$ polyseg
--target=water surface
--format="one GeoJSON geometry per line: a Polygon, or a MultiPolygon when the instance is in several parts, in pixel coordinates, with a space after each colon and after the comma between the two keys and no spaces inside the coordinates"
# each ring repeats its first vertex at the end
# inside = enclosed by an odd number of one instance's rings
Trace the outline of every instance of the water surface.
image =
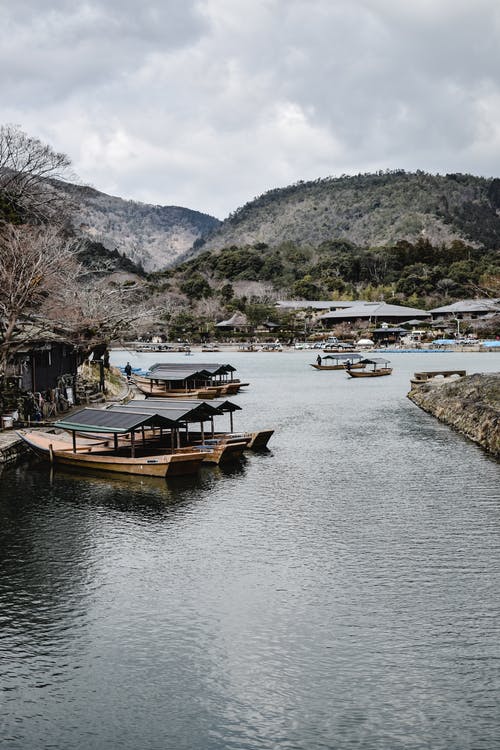
{"type": "MultiPolygon", "coordinates": [[[[252,386],[236,398],[244,410],[236,415],[235,428],[275,427],[268,453],[249,454],[241,464],[229,469],[204,469],[199,477],[166,481],[94,477],[55,472],[35,461],[4,471],[0,480],[0,737],[5,748],[191,750],[241,749],[318,750],[325,748],[494,750],[500,742],[500,529],[499,464],[474,445],[406,400],[410,374],[415,370],[465,368],[469,372],[500,369],[500,354],[391,355],[395,375],[375,380],[350,380],[341,372],[317,372],[307,364],[315,359],[314,352],[197,355],[185,361],[229,360],[252,386]]],[[[149,364],[167,355],[114,354],[116,363],[149,364]]]]}

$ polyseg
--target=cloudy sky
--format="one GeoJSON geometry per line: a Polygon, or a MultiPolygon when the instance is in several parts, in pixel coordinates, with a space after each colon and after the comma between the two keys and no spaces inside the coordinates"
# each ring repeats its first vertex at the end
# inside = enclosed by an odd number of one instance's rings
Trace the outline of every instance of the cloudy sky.
{"type": "Polygon", "coordinates": [[[0,7],[1,123],[15,123],[70,156],[79,180],[111,194],[157,204],[184,206],[222,217],[266,190],[304,179],[392,168],[500,176],[500,3],[496,0],[141,0],[46,0],[4,0],[0,7]]]}

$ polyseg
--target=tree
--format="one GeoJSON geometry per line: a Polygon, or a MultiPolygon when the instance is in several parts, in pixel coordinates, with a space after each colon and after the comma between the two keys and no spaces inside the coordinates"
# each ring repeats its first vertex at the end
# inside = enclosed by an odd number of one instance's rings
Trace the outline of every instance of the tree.
{"type": "Polygon", "coordinates": [[[1,125],[0,130],[0,211],[8,221],[29,221],[37,223],[50,221],[60,223],[65,218],[63,209],[67,203],[67,198],[49,180],[65,180],[71,163],[70,159],[64,154],[56,152],[48,145],[28,135],[18,127],[13,125],[1,125]]]}
{"type": "Polygon", "coordinates": [[[132,339],[142,329],[148,328],[153,325],[161,312],[160,308],[154,308],[139,300],[140,291],[137,285],[111,285],[104,279],[98,280],[85,278],[85,273],[83,269],[74,283],[68,283],[56,299],[52,300],[50,315],[53,324],[66,330],[70,341],[87,354],[99,347],[105,347],[114,340],[132,339]]]}
{"type": "Polygon", "coordinates": [[[0,374],[5,373],[7,362],[11,355],[32,337],[25,324],[34,315],[43,312],[38,321],[39,330],[49,330],[50,326],[47,314],[47,307],[43,309],[44,303],[59,295],[62,289],[66,288],[69,281],[78,276],[80,268],[71,245],[63,238],[57,230],[39,227],[17,226],[7,225],[0,234],[0,374]]]}
{"type": "Polygon", "coordinates": [[[6,373],[6,365],[16,351],[53,329],[63,333],[68,340],[86,353],[114,339],[132,336],[134,327],[148,325],[160,312],[138,300],[139,292],[137,284],[111,285],[104,278],[96,280],[95,271],[90,272],[78,262],[79,243],[67,240],[56,228],[7,225],[0,233],[0,360],[0,374],[6,373]]]}

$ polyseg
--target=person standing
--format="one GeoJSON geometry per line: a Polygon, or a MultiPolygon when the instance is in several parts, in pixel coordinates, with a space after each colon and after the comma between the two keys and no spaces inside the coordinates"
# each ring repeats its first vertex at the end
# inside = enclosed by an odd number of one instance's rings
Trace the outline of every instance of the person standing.
{"type": "Polygon", "coordinates": [[[127,362],[126,367],[125,365],[124,371],[126,375],[127,381],[129,383],[131,382],[132,368],[129,362],[127,362]]]}

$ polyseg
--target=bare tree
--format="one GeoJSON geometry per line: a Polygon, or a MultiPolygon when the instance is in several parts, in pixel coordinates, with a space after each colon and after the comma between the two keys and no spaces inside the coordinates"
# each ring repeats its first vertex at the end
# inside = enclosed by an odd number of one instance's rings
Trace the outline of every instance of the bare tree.
{"type": "Polygon", "coordinates": [[[0,130],[0,199],[4,213],[18,216],[22,219],[37,222],[56,221],[61,224],[65,217],[65,208],[69,199],[49,181],[67,179],[71,161],[66,155],[55,151],[48,145],[35,138],[28,135],[16,125],[1,125],[0,130]]]}
{"type": "MultiPolygon", "coordinates": [[[[38,227],[6,225],[0,235],[0,374],[5,372],[7,362],[11,354],[33,337],[26,325],[30,317],[41,312],[44,305],[48,305],[72,280],[78,277],[80,270],[73,248],[60,234],[56,229],[38,227]]],[[[47,315],[38,316],[38,331],[49,330],[51,325],[47,315]]]]}
{"type": "Polygon", "coordinates": [[[85,279],[81,273],[80,278],[74,283],[68,284],[58,297],[57,303],[52,305],[50,315],[54,325],[67,331],[71,341],[81,349],[86,352],[115,340],[133,337],[137,328],[148,326],[154,321],[159,311],[150,307],[139,299],[139,288],[135,285],[122,286],[110,285],[106,279],[85,279]]]}

